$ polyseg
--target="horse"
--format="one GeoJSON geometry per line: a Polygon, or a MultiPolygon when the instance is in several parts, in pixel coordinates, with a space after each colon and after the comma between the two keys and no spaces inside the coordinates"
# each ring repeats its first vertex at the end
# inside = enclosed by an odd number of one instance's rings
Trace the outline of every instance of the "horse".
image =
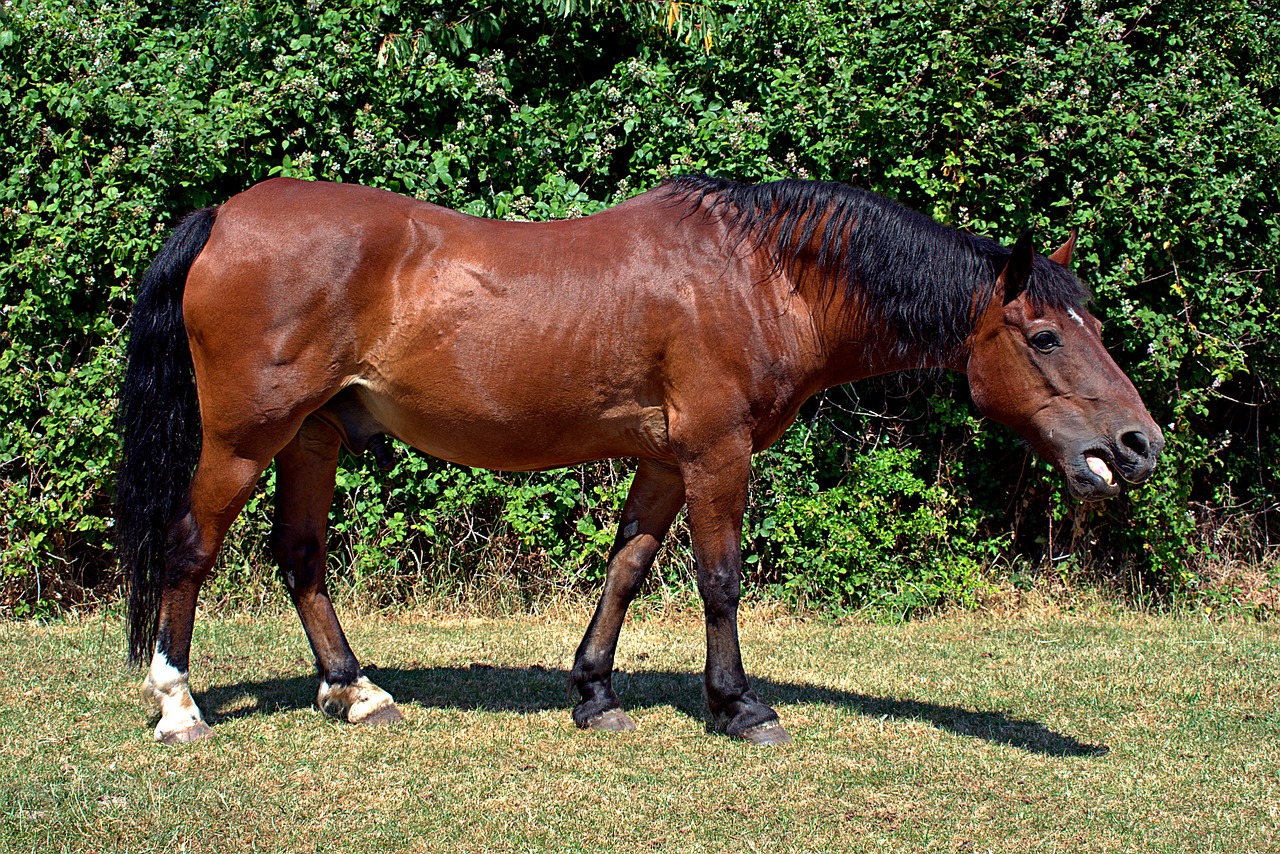
{"type": "Polygon", "coordinates": [[[375,188],[288,179],[271,179],[181,220],[142,279],[133,313],[119,413],[123,445],[116,506],[119,560],[128,582],[129,661],[148,665],[142,693],[159,715],[154,738],[167,743],[198,741],[212,733],[187,687],[195,603],[229,527],[274,459],[277,491],[270,547],[315,656],[319,709],[352,723],[386,724],[403,718],[392,697],[365,676],[343,633],[326,588],[326,528],[341,448],[387,458],[387,436],[454,464],[514,471],[540,470],[608,458],[639,460],[608,560],[602,594],[572,663],[573,719],[580,728],[634,730],[611,682],[622,620],[678,511],[686,507],[707,631],[704,690],[710,729],[762,746],[791,740],[776,712],[753,692],[744,669],[738,635],[742,527],[752,455],[777,441],[811,395],[836,385],[903,369],[942,369],[963,372],[980,413],[1011,428],[1063,474],[1071,492],[1082,500],[1107,497],[1150,476],[1164,441],[1133,385],[1104,348],[1086,289],[1069,269],[1076,234],[1048,257],[1035,253],[1029,231],[1011,246],[945,226],[875,194],[836,183],[793,180],[747,185],[705,176],[682,176],[589,217],[541,223],[482,219],[375,188]]]}

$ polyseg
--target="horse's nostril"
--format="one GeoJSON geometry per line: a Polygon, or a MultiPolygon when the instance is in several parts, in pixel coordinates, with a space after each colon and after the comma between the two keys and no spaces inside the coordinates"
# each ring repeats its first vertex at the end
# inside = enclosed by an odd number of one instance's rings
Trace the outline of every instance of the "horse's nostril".
{"type": "Polygon", "coordinates": [[[1150,448],[1150,443],[1146,434],[1140,431],[1130,431],[1125,433],[1120,437],[1123,445],[1140,457],[1145,457],[1149,454],[1150,448]]]}

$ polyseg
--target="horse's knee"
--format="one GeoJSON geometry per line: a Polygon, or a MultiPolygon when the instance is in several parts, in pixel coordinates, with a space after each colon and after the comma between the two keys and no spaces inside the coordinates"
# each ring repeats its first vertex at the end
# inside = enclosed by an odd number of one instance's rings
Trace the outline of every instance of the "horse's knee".
{"type": "Polygon", "coordinates": [[[615,592],[624,602],[629,603],[638,595],[647,576],[650,566],[649,562],[628,561],[615,569],[615,592]]]}
{"type": "Polygon", "coordinates": [[[722,615],[736,612],[740,599],[740,577],[736,570],[732,572],[722,571],[709,571],[705,572],[700,570],[697,577],[697,586],[704,603],[704,608],[708,614],[722,615]]]}
{"type": "MultiPolygon", "coordinates": [[[[616,593],[629,602],[639,593],[648,575],[659,547],[659,540],[648,534],[640,534],[624,529],[619,534],[608,561],[608,576],[616,593]]],[[[630,527],[634,529],[634,522],[630,527]]]]}

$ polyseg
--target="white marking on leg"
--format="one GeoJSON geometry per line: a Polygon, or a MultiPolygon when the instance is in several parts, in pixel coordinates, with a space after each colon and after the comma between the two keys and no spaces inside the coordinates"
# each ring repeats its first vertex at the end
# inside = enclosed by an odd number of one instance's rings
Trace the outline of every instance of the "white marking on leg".
{"type": "Polygon", "coordinates": [[[166,690],[171,686],[187,683],[187,674],[173,667],[169,662],[164,654],[157,649],[150,664],[149,677],[156,688],[162,691],[166,690]]]}
{"type": "Polygon", "coordinates": [[[141,689],[144,700],[159,711],[161,716],[155,730],[156,741],[170,739],[176,734],[202,724],[203,720],[202,714],[191,696],[188,686],[188,675],[172,666],[163,652],[157,649],[151,662],[148,673],[141,689]]]}
{"type": "Polygon", "coordinates": [[[362,676],[352,683],[344,686],[334,686],[322,680],[317,697],[317,703],[323,714],[353,723],[360,723],[387,706],[394,707],[394,700],[391,695],[374,684],[366,677],[362,676]]]}

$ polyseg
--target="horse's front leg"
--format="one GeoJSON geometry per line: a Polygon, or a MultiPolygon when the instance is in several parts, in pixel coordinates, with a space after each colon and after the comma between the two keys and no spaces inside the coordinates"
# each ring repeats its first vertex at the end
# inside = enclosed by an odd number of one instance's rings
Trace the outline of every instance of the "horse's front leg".
{"type": "Polygon", "coordinates": [[[339,623],[325,584],[327,519],[334,492],[341,439],[333,428],[316,418],[307,418],[292,441],[276,456],[277,472],[276,512],[272,537],[273,549],[286,585],[313,650],[320,681],[317,704],[324,714],[353,723],[377,725],[397,722],[403,719],[391,696],[364,676],[339,623]]]}
{"type": "Polygon", "coordinates": [[[614,545],[609,558],[605,584],[598,606],[576,654],[571,679],[571,687],[577,690],[581,698],[572,714],[579,727],[608,730],[633,730],[634,724],[624,710],[613,688],[611,679],[619,633],[630,603],[638,593],[663,539],[684,501],[683,482],[677,469],[649,460],[641,460],[625,503],[614,545]]]}
{"type": "Polygon", "coordinates": [[[775,711],[760,701],[748,683],[741,657],[737,625],[741,578],[741,533],[750,473],[750,444],[742,442],[735,444],[725,443],[681,461],[691,531],[697,564],[697,582],[704,604],[707,644],[704,690],[713,728],[755,744],[772,745],[791,742],[775,711]]]}

